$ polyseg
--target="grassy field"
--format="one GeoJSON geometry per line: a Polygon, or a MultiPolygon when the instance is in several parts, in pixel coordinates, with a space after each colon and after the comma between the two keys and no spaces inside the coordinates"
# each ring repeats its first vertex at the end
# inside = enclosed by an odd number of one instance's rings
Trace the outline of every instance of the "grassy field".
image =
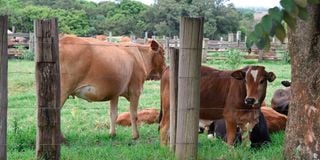
{"type": "MultiPolygon", "coordinates": [[[[117,136],[112,138],[108,136],[109,120],[108,116],[109,108],[109,102],[100,102],[90,103],[77,98],[75,99],[69,99],[63,108],[61,115],[62,129],[69,143],[62,145],[61,154],[61,159],[72,160],[116,160],[120,159],[131,160],[151,160],[174,159],[174,155],[165,147],[160,147],[159,142],[158,124],[148,125],[142,125],[139,127],[140,135],[140,139],[135,141],[131,139],[131,128],[118,126],[117,129],[117,136]]],[[[36,111],[34,62],[23,60],[9,60],[9,99],[8,122],[8,159],[13,160],[31,160],[35,158],[36,117],[36,111]]],[[[285,133],[281,132],[276,134],[272,134],[272,144],[265,147],[259,150],[255,150],[239,147],[232,149],[228,148],[224,143],[219,140],[212,141],[207,139],[205,135],[199,135],[198,159],[202,160],[223,159],[270,159],[274,160],[283,158],[282,153],[285,133]]],[[[277,88],[281,87],[281,80],[290,79],[290,65],[283,62],[267,62],[259,63],[255,60],[242,60],[239,66],[252,65],[264,65],[268,71],[272,71],[276,74],[277,78],[274,82],[268,85],[267,103],[270,104],[270,100],[273,93],[277,88]]],[[[148,81],[145,84],[143,93],[140,100],[139,109],[151,107],[156,108],[160,107],[159,81],[148,81]]],[[[216,61],[209,61],[206,65],[213,66],[220,69],[228,69],[235,65],[224,61],[214,60],[216,61]]],[[[122,97],[119,103],[119,112],[129,111],[129,103],[122,97]]]]}

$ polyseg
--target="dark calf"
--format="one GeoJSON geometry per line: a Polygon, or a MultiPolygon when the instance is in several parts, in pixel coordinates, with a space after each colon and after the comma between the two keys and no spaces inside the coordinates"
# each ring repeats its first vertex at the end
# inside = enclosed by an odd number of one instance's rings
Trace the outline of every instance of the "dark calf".
{"type": "MultiPolygon", "coordinates": [[[[255,125],[250,134],[251,147],[254,148],[259,148],[264,144],[270,143],[271,141],[266,121],[264,116],[260,110],[259,117],[259,122],[255,125]]],[[[208,136],[210,134],[216,135],[215,136],[226,141],[226,125],[224,120],[222,119],[221,119],[214,122],[209,126],[208,136]]],[[[241,143],[242,141],[241,134],[239,128],[238,129],[236,135],[236,137],[234,143],[241,143]]]]}

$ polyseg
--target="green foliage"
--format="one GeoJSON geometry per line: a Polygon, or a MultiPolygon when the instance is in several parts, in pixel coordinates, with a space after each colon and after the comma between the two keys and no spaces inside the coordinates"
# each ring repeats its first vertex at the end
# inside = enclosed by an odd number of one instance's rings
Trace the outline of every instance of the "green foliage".
{"type": "Polygon", "coordinates": [[[35,137],[36,131],[34,127],[35,126],[27,126],[23,127],[20,123],[18,117],[15,117],[14,116],[12,130],[13,128],[13,134],[10,134],[8,138],[12,145],[13,146],[8,149],[12,151],[23,152],[27,150],[34,149],[35,147],[35,137]]]}
{"type": "Polygon", "coordinates": [[[247,27],[250,27],[253,21],[252,13],[245,10],[238,12],[233,5],[225,5],[226,0],[210,0],[190,1],[162,0],[153,5],[148,6],[140,2],[129,0],[120,0],[115,2],[111,1],[96,3],[79,0],[0,0],[0,13],[3,14],[9,13],[10,26],[15,26],[17,32],[29,32],[33,30],[33,21],[37,19],[47,19],[56,16],[59,20],[59,31],[65,33],[74,34],[82,36],[87,36],[97,34],[108,34],[109,31],[112,31],[114,35],[135,35],[142,38],[147,30],[150,34],[172,36],[179,35],[179,23],[181,15],[192,16],[205,16],[204,29],[204,36],[211,39],[218,39],[230,32],[234,32],[240,29],[246,33],[243,36],[248,32],[247,27]]]}
{"type": "Polygon", "coordinates": [[[226,52],[226,58],[227,58],[226,62],[230,67],[230,69],[235,69],[239,68],[240,65],[242,60],[242,57],[239,50],[230,50],[226,52]]]}
{"type": "Polygon", "coordinates": [[[14,46],[16,47],[18,52],[21,53],[21,56],[17,58],[28,60],[29,60],[33,61],[35,57],[34,53],[27,49],[23,46],[21,45],[17,45],[19,46],[14,46]]]}
{"type": "Polygon", "coordinates": [[[306,20],[308,16],[307,9],[307,4],[319,4],[320,0],[281,0],[280,3],[283,8],[276,7],[269,9],[268,14],[264,16],[260,22],[256,25],[254,31],[249,34],[248,39],[246,43],[247,48],[250,48],[254,43],[260,49],[269,50],[270,46],[270,36],[276,36],[282,43],[286,36],[285,23],[293,30],[295,29],[296,21],[297,17],[303,20],[306,20]]]}

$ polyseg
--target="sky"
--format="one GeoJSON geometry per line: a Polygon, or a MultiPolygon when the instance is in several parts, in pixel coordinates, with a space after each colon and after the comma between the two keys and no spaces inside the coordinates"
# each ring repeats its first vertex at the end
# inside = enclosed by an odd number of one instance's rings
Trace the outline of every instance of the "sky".
{"type": "MultiPolygon", "coordinates": [[[[242,7],[240,8],[247,7],[259,7],[270,8],[275,6],[279,6],[279,1],[281,0],[229,0],[232,4],[233,2],[236,7],[242,7]]],[[[154,3],[154,0],[137,0],[135,1],[139,1],[149,5],[154,3]]],[[[106,1],[104,0],[90,0],[88,1],[93,1],[97,2],[102,1],[106,1]]]]}
{"type": "Polygon", "coordinates": [[[275,6],[279,6],[280,4],[279,5],[280,0],[231,0],[229,1],[235,5],[235,7],[259,7],[270,8],[275,6]]]}

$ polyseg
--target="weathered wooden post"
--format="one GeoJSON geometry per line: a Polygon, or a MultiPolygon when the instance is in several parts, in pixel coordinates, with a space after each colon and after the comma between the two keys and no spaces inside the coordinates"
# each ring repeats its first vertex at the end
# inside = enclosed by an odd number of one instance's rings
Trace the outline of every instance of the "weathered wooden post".
{"type": "Polygon", "coordinates": [[[56,160],[60,159],[60,89],[60,80],[59,57],[59,51],[58,30],[57,19],[43,20],[39,20],[35,21],[36,54],[36,77],[37,99],[37,113],[38,111],[37,120],[37,132],[36,151],[36,155],[37,159],[56,160]]]}
{"type": "Polygon", "coordinates": [[[174,47],[179,47],[179,41],[178,43],[179,39],[178,41],[179,37],[177,36],[175,36],[173,37],[174,41],[174,47]]]}
{"type": "Polygon", "coordinates": [[[179,59],[178,96],[178,108],[177,121],[176,156],[178,160],[192,159],[197,159],[198,130],[199,123],[200,89],[200,77],[201,55],[203,35],[203,28],[204,18],[198,18],[182,17],[180,23],[180,38],[181,36],[179,59]]]}
{"type": "Polygon", "coordinates": [[[8,98],[8,77],[7,79],[8,73],[8,38],[7,34],[8,26],[8,16],[6,15],[4,16],[0,16],[0,160],[6,160],[7,158],[7,138],[6,140],[7,134],[7,118],[8,98]]]}
{"type": "Polygon", "coordinates": [[[241,37],[241,31],[237,31],[236,34],[237,47],[239,48],[240,47],[241,37]]]}
{"type": "Polygon", "coordinates": [[[234,42],[234,34],[232,33],[228,33],[228,42],[234,42]]]}
{"type": "Polygon", "coordinates": [[[145,32],[144,41],[145,44],[148,40],[148,32],[145,32]]]}
{"type": "Polygon", "coordinates": [[[264,51],[259,49],[258,52],[258,62],[262,62],[263,58],[264,51]]]}
{"type": "Polygon", "coordinates": [[[12,33],[15,33],[15,26],[12,26],[12,33]]]}
{"type": "Polygon", "coordinates": [[[109,34],[108,41],[111,42],[112,42],[113,38],[112,37],[112,32],[109,32],[109,34]]]}
{"type": "Polygon", "coordinates": [[[169,52],[170,44],[170,38],[168,37],[166,37],[165,42],[165,49],[166,57],[166,61],[169,61],[170,57],[169,54],[170,50],[169,52]]]}
{"type": "Polygon", "coordinates": [[[34,47],[35,48],[34,38],[35,40],[34,33],[30,32],[29,35],[29,51],[33,53],[34,53],[34,49],[35,51],[34,47]]]}
{"type": "Polygon", "coordinates": [[[177,114],[177,107],[178,85],[178,75],[179,55],[179,49],[174,47],[173,47],[169,49],[170,71],[170,77],[169,81],[170,87],[170,130],[170,149],[173,151],[175,151],[176,138],[176,134],[177,114]]]}
{"type": "Polygon", "coordinates": [[[202,56],[202,62],[204,62],[204,64],[207,60],[208,46],[208,44],[209,38],[204,38],[203,41],[202,56]]]}

